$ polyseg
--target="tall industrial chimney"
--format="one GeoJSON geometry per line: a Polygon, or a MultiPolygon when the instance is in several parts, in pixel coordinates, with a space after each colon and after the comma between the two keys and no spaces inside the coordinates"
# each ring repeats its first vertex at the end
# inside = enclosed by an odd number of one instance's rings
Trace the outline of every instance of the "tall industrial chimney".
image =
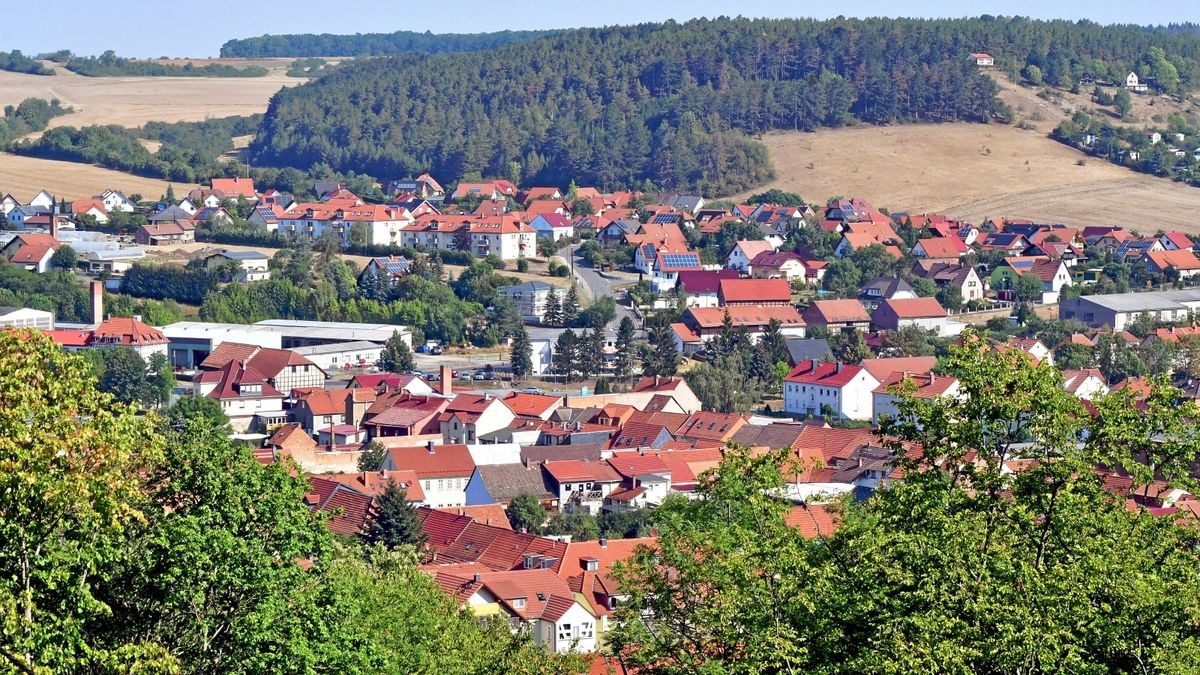
{"type": "Polygon", "coordinates": [[[91,314],[90,319],[92,325],[97,326],[103,322],[104,316],[103,298],[104,292],[104,282],[97,280],[93,280],[90,285],[91,314]]]}

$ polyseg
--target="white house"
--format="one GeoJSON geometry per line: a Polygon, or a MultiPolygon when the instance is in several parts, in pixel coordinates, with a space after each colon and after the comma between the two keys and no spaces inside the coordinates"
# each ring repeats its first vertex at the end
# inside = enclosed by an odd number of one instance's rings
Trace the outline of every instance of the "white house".
{"type": "Polygon", "coordinates": [[[1088,401],[1108,393],[1109,389],[1101,372],[1097,369],[1092,368],[1083,370],[1063,369],[1063,386],[1065,390],[1080,399],[1088,401]]]}
{"type": "Polygon", "coordinates": [[[606,461],[590,461],[571,459],[547,461],[542,465],[551,482],[551,486],[555,488],[559,503],[566,512],[580,511],[590,514],[597,514],[601,511],[605,498],[619,488],[622,478],[606,461]]]}
{"type": "MultiPolygon", "coordinates": [[[[466,489],[476,472],[476,464],[465,444],[450,444],[438,445],[429,440],[425,445],[389,447],[380,466],[382,471],[412,471],[416,476],[425,495],[424,504],[436,508],[442,508],[466,505],[466,489]]],[[[387,441],[404,439],[382,439],[387,441]]]]}
{"type": "Polygon", "coordinates": [[[240,271],[234,276],[234,280],[240,282],[266,281],[270,279],[270,274],[268,262],[268,258],[265,254],[253,251],[225,251],[208,256],[206,263],[209,269],[217,268],[231,261],[239,265],[240,271]]]}
{"type": "Polygon", "coordinates": [[[125,196],[122,192],[112,189],[106,189],[98,198],[103,203],[106,210],[110,213],[117,211],[132,213],[135,209],[135,204],[125,196]]]}
{"type": "Polygon", "coordinates": [[[446,409],[439,417],[440,429],[445,443],[452,444],[463,443],[468,444],[477,443],[480,436],[494,432],[506,427],[515,417],[511,410],[498,399],[490,394],[459,394],[454,398],[446,409]]]}
{"type": "Polygon", "coordinates": [[[283,406],[285,395],[273,387],[253,369],[247,369],[240,360],[232,360],[219,370],[201,372],[193,381],[193,395],[210,397],[218,402],[235,430],[267,429],[286,422],[286,413],[283,406]]]}
{"type": "Polygon", "coordinates": [[[800,362],[784,380],[784,411],[795,417],[820,416],[828,407],[836,418],[865,421],[873,418],[873,390],[879,385],[879,381],[861,366],[838,363],[829,363],[809,360],[800,362]]]}
{"type": "Polygon", "coordinates": [[[748,274],[750,269],[751,262],[762,252],[772,252],[776,249],[770,242],[763,240],[744,240],[738,242],[730,252],[726,260],[726,267],[748,274]]]}

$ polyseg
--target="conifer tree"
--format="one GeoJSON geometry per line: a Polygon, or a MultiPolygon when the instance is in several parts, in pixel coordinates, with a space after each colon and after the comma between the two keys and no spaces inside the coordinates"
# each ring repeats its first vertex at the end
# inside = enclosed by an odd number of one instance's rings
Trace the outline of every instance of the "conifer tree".
{"type": "Polygon", "coordinates": [[[615,360],[615,376],[618,381],[625,382],[629,381],[632,377],[635,364],[635,347],[634,343],[636,332],[636,327],[633,321],[629,316],[624,316],[619,324],[615,346],[616,351],[615,360]]]}
{"type": "Polygon", "coordinates": [[[514,380],[522,380],[532,375],[532,347],[527,329],[522,324],[514,335],[510,360],[514,380]]]}
{"type": "Polygon", "coordinates": [[[364,537],[370,544],[381,543],[391,550],[403,545],[419,545],[424,542],[425,537],[417,511],[407,499],[406,491],[393,480],[389,480],[386,490],[377,498],[375,507],[368,517],[364,527],[364,537]]]}
{"type": "Polygon", "coordinates": [[[398,331],[394,331],[392,336],[386,342],[377,365],[380,369],[390,373],[403,373],[412,371],[415,367],[411,349],[398,331]]]}
{"type": "Polygon", "coordinates": [[[562,307],[556,290],[552,288],[548,293],[543,314],[542,324],[549,326],[560,326],[562,323],[562,307]]]}
{"type": "Polygon", "coordinates": [[[574,324],[579,315],[579,299],[576,285],[572,284],[561,304],[561,325],[570,327],[574,324]]]}

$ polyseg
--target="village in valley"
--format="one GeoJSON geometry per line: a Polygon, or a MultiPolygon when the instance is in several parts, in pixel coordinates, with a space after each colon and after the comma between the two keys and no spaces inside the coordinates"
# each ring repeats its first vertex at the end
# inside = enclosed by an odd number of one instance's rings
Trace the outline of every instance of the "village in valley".
{"type": "MultiPolygon", "coordinates": [[[[787,448],[821,466],[797,475],[789,522],[812,538],[831,535],[839,521],[823,502],[848,493],[865,496],[902,476],[874,431],[882,418],[897,415],[901,393],[929,398],[958,396],[957,378],[939,371],[939,356],[969,328],[986,330],[991,348],[1061,367],[1065,389],[1084,402],[1115,389],[1148,396],[1150,376],[1169,375],[1191,395],[1200,396],[1200,330],[1192,320],[1200,306],[1199,263],[1191,237],[1179,231],[1141,233],[1106,224],[1079,228],[1007,217],[974,224],[940,215],[886,211],[853,197],[815,205],[776,190],[743,204],[679,194],[605,193],[586,187],[517,186],[506,180],[458,182],[449,191],[427,174],[388,184],[391,201],[371,205],[339,183],[314,184],[312,200],[257,187],[247,178],[219,178],[179,199],[133,200],[115,188],[71,201],[43,192],[26,201],[7,194],[2,203],[10,229],[0,233],[0,251],[9,266],[34,274],[89,276],[87,314],[74,322],[33,306],[3,308],[0,325],[37,328],[66,350],[131,350],[150,381],[165,367],[173,384],[161,404],[187,397],[209,398],[262,463],[289,459],[309,475],[308,507],[330,515],[329,528],[346,537],[363,533],[379,496],[397,485],[417,511],[427,540],[425,569],[464,605],[529,624],[536,640],[550,650],[595,651],[623,594],[606,573],[654,537],[645,514],[674,494],[689,495],[731,442],[752,449],[787,448]],[[484,310],[515,328],[494,346],[429,339],[430,327],[279,317],[248,323],[206,321],[194,316],[160,326],[109,311],[106,299],[129,291],[128,276],[170,266],[219,276],[221,286],[265,285],[287,265],[286,251],[332,246],[357,261],[357,293],[387,296],[444,252],[463,267],[499,277],[484,310]],[[282,244],[285,257],[268,247],[222,246],[235,231],[282,244]],[[589,326],[570,328],[604,297],[617,300],[589,326]],[[544,514],[542,522],[512,522],[517,504],[544,514]],[[186,244],[186,257],[159,256],[186,244]]],[[[1151,505],[1170,512],[1184,496],[1174,494],[1151,505]]]]}
{"type": "MultiPolygon", "coordinates": [[[[80,619],[48,634],[27,627],[59,594],[49,562],[0,611],[0,672],[75,672],[36,668],[32,635],[89,635],[76,648],[108,663],[168,663],[161,672],[452,672],[404,630],[363,620],[364,633],[388,636],[379,654],[346,639],[384,590],[426,589],[412,620],[490,653],[454,672],[704,673],[705,663],[755,663],[742,672],[884,672],[870,652],[898,659],[892,672],[984,672],[980,655],[905,654],[906,645],[1002,633],[981,610],[951,628],[851,628],[889,614],[878,608],[903,595],[898,617],[930,615],[970,594],[1020,588],[1004,601],[1021,607],[1023,587],[1086,588],[1106,611],[1151,597],[1192,604],[1200,578],[1107,596],[1123,575],[1101,566],[1075,573],[1075,557],[1118,549],[1124,570],[1191,569],[1200,518],[1194,413],[1200,410],[1200,227],[1157,219],[1158,227],[996,213],[979,220],[902,203],[873,203],[870,194],[818,195],[789,191],[796,182],[747,176],[712,194],[667,180],[610,180],[588,175],[531,181],[528,164],[547,161],[533,152],[506,174],[484,169],[443,176],[433,165],[390,177],[332,170],[247,166],[252,152],[232,144],[208,178],[162,181],[162,194],[138,194],[120,183],[96,184],[79,195],[50,187],[30,195],[0,184],[0,357],[14,372],[0,385],[0,494],[68,477],[16,518],[0,497],[0,527],[60,513],[45,539],[61,539],[80,580],[80,619]],[[236,549],[228,569],[260,566],[263,578],[209,579],[196,572],[236,549]],[[829,598],[870,578],[892,585],[861,605],[829,598]],[[102,555],[84,560],[85,532],[113,530],[102,555]],[[857,646],[852,655],[812,637],[825,631],[857,646]],[[938,571],[982,552],[944,584],[938,571]],[[1061,512],[1109,519],[1077,526],[1061,512]]],[[[1198,183],[1200,130],[1128,123],[1128,111],[1066,116],[1052,138],[1093,157],[1174,182],[1198,183]]],[[[1100,75],[1067,74],[1112,106],[1153,105],[1178,91],[1161,50],[1100,75]]],[[[952,63],[967,77],[1018,68],[975,46],[952,63]]],[[[1077,672],[1104,649],[988,672],[1077,672]]],[[[1200,642],[1200,610],[1146,604],[1155,622],[1175,613],[1200,642]]],[[[343,69],[317,57],[289,67],[312,78],[343,69]]],[[[55,114],[8,136],[19,155],[55,114]]],[[[1035,650],[1042,623],[1004,610],[1035,650]]],[[[646,162],[682,161],[657,134],[646,162]]],[[[689,136],[724,149],[737,145],[713,129],[689,136]]],[[[1196,654],[1163,637],[1156,656],[1196,654]]],[[[1019,69],[1026,85],[1056,69],[1019,69]]],[[[1062,607],[1085,602],[1061,589],[1062,607]]]]}

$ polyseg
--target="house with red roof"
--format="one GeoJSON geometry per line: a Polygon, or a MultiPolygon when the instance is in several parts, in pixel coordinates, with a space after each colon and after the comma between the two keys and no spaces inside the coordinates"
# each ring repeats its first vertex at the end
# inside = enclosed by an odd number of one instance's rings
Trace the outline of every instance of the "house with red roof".
{"type": "Polygon", "coordinates": [[[1107,380],[1099,370],[1094,368],[1086,369],[1063,369],[1063,389],[1082,400],[1088,401],[1108,393],[1107,380]]]}
{"type": "Polygon", "coordinates": [[[965,303],[975,300],[981,300],[984,296],[983,283],[974,267],[956,262],[952,262],[928,260],[917,260],[911,269],[913,276],[931,280],[938,288],[949,287],[957,290],[965,303]]]}
{"type": "Polygon", "coordinates": [[[168,350],[168,339],[159,330],[131,317],[111,317],[101,322],[95,329],[91,330],[86,346],[90,348],[100,348],[127,347],[132,349],[147,361],[156,353],[166,357],[168,350]]]}
{"type": "Polygon", "coordinates": [[[310,511],[327,513],[331,517],[325,522],[334,533],[349,537],[357,536],[362,534],[368,518],[374,507],[374,497],[356,490],[352,487],[323,476],[308,476],[310,491],[305,495],[304,500],[310,511]]]}
{"type": "Polygon", "coordinates": [[[287,416],[283,406],[285,395],[269,384],[265,375],[238,359],[234,359],[215,370],[208,370],[198,373],[193,381],[193,395],[209,397],[217,401],[230,421],[231,428],[241,431],[256,429],[272,429],[286,422],[287,416]]]}
{"type": "Polygon", "coordinates": [[[880,302],[871,317],[871,325],[874,330],[898,330],[903,327],[912,326],[937,331],[940,336],[948,334],[948,317],[946,311],[934,297],[917,297],[915,298],[888,298],[880,302]]]}
{"type": "Polygon", "coordinates": [[[772,243],[764,240],[744,240],[737,242],[726,258],[726,268],[735,269],[742,273],[749,274],[750,263],[759,253],[773,252],[777,249],[772,243]]]}
{"type": "Polygon", "coordinates": [[[820,325],[828,327],[831,332],[855,330],[866,332],[870,326],[871,318],[867,311],[860,301],[855,299],[841,299],[839,300],[821,300],[813,301],[805,311],[803,315],[803,319],[806,325],[820,325]]]}
{"type": "Polygon", "coordinates": [[[544,421],[549,419],[554,412],[563,405],[564,401],[561,396],[527,393],[514,391],[501,399],[502,403],[511,410],[514,415],[519,418],[532,418],[544,421]]]}
{"type": "Polygon", "coordinates": [[[790,281],[794,279],[808,280],[808,268],[799,254],[791,251],[765,251],[756,255],[749,263],[749,273],[752,277],[765,279],[778,278],[790,281]]]}
{"type": "Polygon", "coordinates": [[[500,399],[488,393],[483,394],[463,393],[456,396],[439,416],[440,431],[445,443],[478,443],[481,436],[507,428],[516,416],[500,399]]]}
{"type": "Polygon", "coordinates": [[[109,220],[109,213],[103,201],[97,197],[77,199],[70,204],[70,211],[73,217],[77,218],[85,215],[94,219],[97,224],[106,224],[109,220]]]}
{"type": "Polygon", "coordinates": [[[296,389],[318,388],[323,387],[328,377],[328,373],[307,358],[291,350],[262,347],[257,345],[226,341],[218,345],[200,364],[201,370],[212,370],[220,368],[230,361],[239,360],[262,375],[272,387],[280,391],[289,393],[296,389]]]}
{"type": "Polygon", "coordinates": [[[1159,238],[1162,244],[1166,250],[1183,250],[1190,251],[1194,249],[1194,243],[1188,235],[1179,231],[1170,231],[1162,234],[1159,238]]]}
{"type": "Polygon", "coordinates": [[[823,416],[827,413],[837,418],[865,421],[873,418],[873,391],[880,382],[863,367],[840,363],[830,363],[807,360],[798,364],[784,380],[784,411],[795,417],[808,417],[823,416]]]}
{"type": "Polygon", "coordinates": [[[568,543],[557,574],[568,582],[574,592],[581,595],[590,605],[599,622],[600,633],[607,631],[615,609],[627,597],[611,574],[614,564],[628,560],[642,547],[655,548],[657,541],[654,537],[624,539],[603,539],[568,543]]]}
{"type": "Polygon", "coordinates": [[[919,240],[911,249],[912,256],[916,258],[956,260],[971,251],[964,241],[955,236],[949,237],[935,237],[919,240]]]}
{"type": "Polygon", "coordinates": [[[722,280],[739,278],[738,271],[730,269],[720,270],[697,270],[681,271],[678,275],[677,286],[681,291],[685,299],[685,307],[703,307],[714,308],[719,306],[719,287],[722,280]]]}
{"type": "Polygon", "coordinates": [[[623,479],[620,488],[608,494],[604,501],[604,509],[608,511],[624,511],[660,505],[670,491],[672,482],[671,467],[656,453],[644,453],[640,451],[616,452],[607,462],[623,479]]]}
{"type": "Polygon", "coordinates": [[[1186,279],[1200,275],[1200,260],[1191,249],[1175,249],[1171,250],[1149,251],[1144,255],[1143,262],[1150,273],[1158,274],[1166,274],[1170,273],[1177,274],[1179,279],[1186,279]]]}
{"type": "Polygon", "coordinates": [[[722,279],[719,285],[718,298],[721,306],[726,307],[747,305],[761,307],[790,307],[792,298],[790,283],[785,279],[739,279],[722,279]]]}
{"type": "Polygon", "coordinates": [[[959,393],[959,380],[951,376],[937,375],[931,371],[916,373],[906,371],[894,372],[883,380],[873,391],[873,423],[878,426],[884,417],[895,419],[900,416],[899,404],[904,395],[930,400],[941,397],[955,398],[959,393]]]}
{"type": "MultiPolygon", "coordinates": [[[[322,430],[326,430],[349,424],[348,415],[353,413],[347,407],[346,400],[356,395],[366,394],[373,398],[375,394],[374,390],[345,389],[325,389],[323,386],[291,389],[292,404],[289,417],[311,436],[322,430]]],[[[350,425],[357,429],[357,425],[350,425]]]]}
{"type": "Polygon", "coordinates": [[[221,192],[226,199],[237,200],[240,196],[253,203],[257,202],[259,198],[254,186],[253,179],[249,178],[236,177],[232,178],[213,178],[211,182],[212,190],[221,192]]]}
{"type": "Polygon", "coordinates": [[[572,459],[546,461],[542,465],[542,469],[548,478],[549,487],[558,497],[558,502],[568,514],[577,510],[594,515],[599,513],[607,496],[619,487],[622,477],[606,461],[596,461],[572,459]]]}
{"type": "Polygon", "coordinates": [[[679,438],[684,439],[714,441],[723,443],[733,438],[738,431],[748,422],[747,416],[734,413],[723,413],[708,411],[698,411],[690,415],[685,423],[678,428],[673,434],[679,438]]]}
{"type": "Polygon", "coordinates": [[[806,322],[793,306],[762,306],[742,304],[718,308],[691,308],[685,311],[680,321],[672,325],[678,350],[685,354],[694,353],[722,331],[726,316],[728,316],[735,330],[744,330],[755,343],[767,330],[772,320],[779,321],[782,335],[804,337],[806,322]]]}
{"type": "Polygon", "coordinates": [[[1043,293],[1040,301],[1045,304],[1057,303],[1062,288],[1072,285],[1073,281],[1069,268],[1064,261],[1038,257],[1007,257],[992,272],[990,286],[997,291],[1000,297],[1014,297],[1019,276],[1032,275],[1039,279],[1043,286],[1043,293]]]}
{"type": "MultiPolygon", "coordinates": [[[[534,230],[538,238],[549,238],[555,241],[565,238],[574,237],[574,222],[561,213],[552,212],[550,213],[536,213],[529,222],[530,227],[534,230]]],[[[526,211],[528,217],[532,212],[526,211]]]]}
{"type": "Polygon", "coordinates": [[[501,572],[483,571],[471,566],[426,564],[421,568],[433,576],[436,583],[456,600],[459,606],[482,618],[505,618],[513,626],[529,632],[534,642],[549,651],[560,653],[574,652],[589,653],[596,651],[598,634],[597,619],[589,604],[551,569],[539,567],[501,572]]]}
{"type": "Polygon", "coordinates": [[[476,474],[476,465],[466,445],[457,444],[436,444],[431,441],[424,445],[389,447],[379,468],[380,471],[412,472],[418,481],[426,504],[435,507],[447,507],[462,506],[467,503],[466,494],[467,486],[476,474]]]}
{"type": "Polygon", "coordinates": [[[360,425],[367,430],[368,438],[385,440],[394,438],[417,437],[426,438],[442,434],[440,418],[451,402],[447,398],[425,394],[414,394],[402,388],[388,388],[376,393],[358,419],[348,415],[347,423],[360,425]]]}

